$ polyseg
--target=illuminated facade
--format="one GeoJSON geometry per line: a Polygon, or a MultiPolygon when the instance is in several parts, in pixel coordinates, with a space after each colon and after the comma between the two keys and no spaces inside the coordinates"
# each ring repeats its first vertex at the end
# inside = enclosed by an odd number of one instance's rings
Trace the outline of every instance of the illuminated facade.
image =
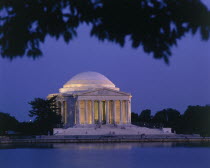
{"type": "Polygon", "coordinates": [[[99,73],[95,72],[84,72],[75,76],[68,81],[59,91],[59,93],[53,94],[48,95],[48,97],[57,96],[56,101],[59,108],[58,113],[60,113],[65,127],[82,126],[89,126],[97,124],[101,125],[124,124],[131,124],[131,94],[123,92],[118,88],[107,78],[103,75],[99,73]]]}

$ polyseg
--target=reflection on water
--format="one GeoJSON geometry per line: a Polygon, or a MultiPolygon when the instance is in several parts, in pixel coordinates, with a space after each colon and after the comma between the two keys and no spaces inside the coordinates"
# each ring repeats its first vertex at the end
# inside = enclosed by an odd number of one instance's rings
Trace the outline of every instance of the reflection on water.
{"type": "Polygon", "coordinates": [[[130,150],[133,148],[143,148],[145,147],[150,148],[154,148],[161,147],[159,148],[166,147],[205,147],[210,148],[210,142],[140,142],[138,143],[58,143],[50,144],[52,143],[33,144],[0,144],[0,149],[8,149],[25,148],[29,148],[34,149],[32,148],[55,149],[64,149],[83,150],[114,150],[112,149],[118,150],[123,149],[130,150]]]}
{"type": "Polygon", "coordinates": [[[153,142],[147,143],[144,142],[140,143],[99,143],[93,144],[93,143],[75,144],[53,144],[53,148],[62,148],[69,149],[86,150],[94,149],[99,150],[111,150],[113,149],[118,150],[123,149],[130,150],[133,148],[151,147],[210,147],[210,143],[203,142],[187,143],[168,142],[153,142]]]}
{"type": "Polygon", "coordinates": [[[154,142],[152,143],[80,143],[46,144],[36,144],[0,145],[0,167],[3,168],[74,168],[112,168],[210,168],[210,143],[166,143],[154,142]]]}

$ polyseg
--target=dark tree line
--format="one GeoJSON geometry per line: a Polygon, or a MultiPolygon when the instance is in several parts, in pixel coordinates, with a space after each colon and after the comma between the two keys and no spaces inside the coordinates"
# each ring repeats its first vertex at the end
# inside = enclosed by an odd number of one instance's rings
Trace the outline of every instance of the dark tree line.
{"type": "Polygon", "coordinates": [[[172,128],[176,133],[181,134],[199,134],[203,136],[210,136],[210,106],[188,106],[187,110],[182,114],[176,110],[170,108],[159,111],[153,116],[151,114],[151,110],[143,110],[139,115],[136,113],[132,113],[131,118],[132,116],[132,124],[153,128],[157,128],[168,127],[172,128]]]}
{"type": "Polygon", "coordinates": [[[61,125],[61,115],[57,113],[58,111],[58,109],[56,105],[56,97],[51,97],[53,98],[47,99],[36,98],[32,101],[28,103],[32,106],[32,110],[29,111],[29,116],[31,117],[35,117],[33,123],[34,127],[35,127],[38,134],[52,134],[53,130],[53,128],[57,128],[60,123],[61,125]]]}
{"type": "Polygon", "coordinates": [[[9,116],[11,115],[6,113],[0,112],[0,135],[8,134],[7,133],[7,131],[12,130],[12,131],[16,131],[18,127],[19,123],[17,119],[16,121],[16,118],[12,116],[9,116]]]}
{"type": "Polygon", "coordinates": [[[16,134],[23,135],[45,135],[52,134],[53,132],[53,128],[55,128],[61,125],[62,124],[61,119],[61,115],[57,113],[58,109],[56,105],[55,100],[56,97],[51,97],[53,98],[47,99],[36,98],[32,101],[28,103],[30,104],[32,109],[29,112],[29,116],[33,118],[33,120],[29,122],[19,122],[13,117],[8,114],[4,113],[0,113],[0,135],[7,135],[9,130],[10,132],[11,130],[16,132],[16,134]]]}
{"type": "Polygon", "coordinates": [[[77,28],[82,24],[86,24],[90,26],[90,35],[96,37],[102,41],[107,40],[123,46],[128,38],[131,42],[132,47],[136,48],[142,46],[146,53],[152,53],[155,58],[163,58],[167,63],[171,52],[171,47],[177,45],[177,41],[183,37],[188,33],[194,34],[199,31],[203,40],[208,40],[210,36],[210,12],[206,6],[199,0],[40,0],[1,0],[0,5],[0,56],[12,59],[18,56],[38,57],[43,54],[40,48],[40,43],[44,43],[48,35],[56,39],[63,38],[67,43],[77,36],[77,28]]]}
{"type": "MultiPolygon", "coordinates": [[[[174,109],[169,108],[158,111],[155,115],[151,115],[151,110],[147,109],[142,111],[141,114],[133,113],[131,115],[131,120],[133,124],[145,127],[155,128],[170,127],[174,131],[179,134],[199,134],[203,136],[210,136],[210,106],[188,106],[184,114],[180,114],[180,112],[174,109]]],[[[19,122],[13,117],[6,113],[0,113],[0,135],[7,135],[9,131],[14,131],[21,135],[43,135],[52,134],[53,129],[62,125],[61,119],[61,115],[58,113],[58,109],[55,103],[55,96],[50,99],[46,99],[36,98],[32,101],[28,103],[31,105],[32,110],[29,111],[29,116],[33,118],[33,121],[29,122],[19,122]]]]}

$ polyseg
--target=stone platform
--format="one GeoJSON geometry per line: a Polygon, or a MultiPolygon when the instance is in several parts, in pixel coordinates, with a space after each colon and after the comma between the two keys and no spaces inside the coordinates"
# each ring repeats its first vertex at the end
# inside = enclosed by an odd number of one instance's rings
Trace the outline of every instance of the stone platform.
{"type": "Polygon", "coordinates": [[[96,125],[78,125],[72,128],[62,129],[64,128],[54,128],[53,133],[54,131],[54,135],[143,135],[141,134],[149,135],[156,134],[154,135],[165,134],[172,134],[169,128],[167,129],[155,129],[143,127],[136,126],[131,124],[127,125],[100,125],[102,126],[96,125]]]}

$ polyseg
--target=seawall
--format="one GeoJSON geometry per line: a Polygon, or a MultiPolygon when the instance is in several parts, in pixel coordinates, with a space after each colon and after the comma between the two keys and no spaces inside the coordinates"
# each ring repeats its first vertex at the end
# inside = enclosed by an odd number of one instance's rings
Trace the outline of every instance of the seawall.
{"type": "Polygon", "coordinates": [[[11,144],[30,143],[106,143],[127,142],[210,142],[210,137],[204,137],[189,135],[131,135],[127,135],[103,136],[87,135],[84,135],[80,136],[37,136],[32,138],[26,137],[28,138],[22,137],[17,138],[15,137],[0,137],[0,144],[11,144]]]}

